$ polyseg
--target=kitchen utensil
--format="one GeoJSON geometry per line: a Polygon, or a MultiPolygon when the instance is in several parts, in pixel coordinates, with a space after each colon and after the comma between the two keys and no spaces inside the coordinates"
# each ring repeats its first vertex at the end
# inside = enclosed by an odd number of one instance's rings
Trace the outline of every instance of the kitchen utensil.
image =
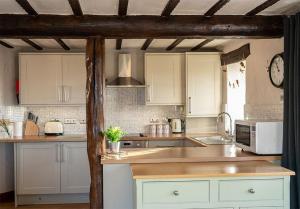
{"type": "Polygon", "coordinates": [[[156,125],[154,124],[150,124],[149,126],[149,130],[150,134],[155,135],[156,133],[156,125]]]}
{"type": "Polygon", "coordinates": [[[27,136],[37,136],[39,133],[39,128],[33,121],[29,120],[27,120],[25,124],[25,131],[24,135],[27,136]]]}
{"type": "Polygon", "coordinates": [[[169,134],[170,132],[170,125],[168,124],[163,124],[163,132],[162,130],[163,134],[169,134]]]}
{"type": "Polygon", "coordinates": [[[45,135],[55,135],[53,136],[63,135],[63,131],[64,132],[62,121],[61,123],[59,120],[52,120],[48,122],[45,125],[45,135]]]}
{"type": "Polygon", "coordinates": [[[181,133],[182,131],[182,120],[178,118],[174,118],[172,119],[171,120],[171,124],[172,132],[175,133],[181,133]]]}
{"type": "Polygon", "coordinates": [[[162,134],[163,132],[163,124],[157,124],[156,127],[156,134],[162,134]]]}

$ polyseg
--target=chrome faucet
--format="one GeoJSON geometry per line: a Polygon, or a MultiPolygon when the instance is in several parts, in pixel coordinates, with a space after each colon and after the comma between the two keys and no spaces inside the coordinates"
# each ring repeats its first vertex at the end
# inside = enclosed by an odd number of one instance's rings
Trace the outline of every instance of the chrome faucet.
{"type": "MultiPolygon", "coordinates": [[[[229,113],[227,112],[222,112],[218,114],[217,119],[217,126],[218,124],[220,119],[223,115],[226,116],[227,115],[229,117],[230,121],[230,129],[228,135],[230,137],[234,136],[233,135],[232,123],[232,119],[229,113]]],[[[226,130],[225,131],[226,133],[226,130]]]]}

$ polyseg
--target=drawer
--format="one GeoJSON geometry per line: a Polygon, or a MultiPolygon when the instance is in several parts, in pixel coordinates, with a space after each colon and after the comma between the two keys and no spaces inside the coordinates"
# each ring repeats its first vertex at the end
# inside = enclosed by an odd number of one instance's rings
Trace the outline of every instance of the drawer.
{"type": "Polygon", "coordinates": [[[170,181],[166,182],[147,182],[143,183],[143,204],[168,203],[200,203],[209,202],[210,197],[209,188],[210,190],[210,185],[209,181],[170,181]]]}
{"type": "Polygon", "coordinates": [[[273,200],[283,200],[284,196],[283,192],[284,190],[284,184],[283,179],[257,179],[253,180],[223,180],[219,181],[219,201],[252,201],[273,200]]]}

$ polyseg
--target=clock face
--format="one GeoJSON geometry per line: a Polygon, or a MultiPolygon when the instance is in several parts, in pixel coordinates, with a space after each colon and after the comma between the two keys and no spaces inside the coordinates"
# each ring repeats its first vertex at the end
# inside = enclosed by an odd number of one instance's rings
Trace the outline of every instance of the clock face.
{"type": "Polygon", "coordinates": [[[279,88],[283,87],[284,73],[284,63],[283,58],[281,54],[278,54],[274,56],[270,64],[269,70],[269,74],[271,82],[275,87],[279,88]]]}

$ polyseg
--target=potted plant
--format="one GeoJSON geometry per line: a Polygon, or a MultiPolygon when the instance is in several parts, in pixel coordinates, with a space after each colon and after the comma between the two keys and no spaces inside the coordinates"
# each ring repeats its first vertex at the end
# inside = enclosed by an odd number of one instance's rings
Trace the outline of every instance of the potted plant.
{"type": "Polygon", "coordinates": [[[124,131],[122,131],[120,127],[113,127],[111,126],[103,133],[104,135],[108,140],[110,145],[110,149],[112,153],[119,153],[120,151],[120,141],[122,137],[126,134],[124,131]]]}
{"type": "Polygon", "coordinates": [[[9,120],[1,119],[0,120],[0,126],[4,131],[8,137],[12,137],[13,135],[12,136],[13,132],[12,134],[12,128],[11,124],[9,120]]]}

